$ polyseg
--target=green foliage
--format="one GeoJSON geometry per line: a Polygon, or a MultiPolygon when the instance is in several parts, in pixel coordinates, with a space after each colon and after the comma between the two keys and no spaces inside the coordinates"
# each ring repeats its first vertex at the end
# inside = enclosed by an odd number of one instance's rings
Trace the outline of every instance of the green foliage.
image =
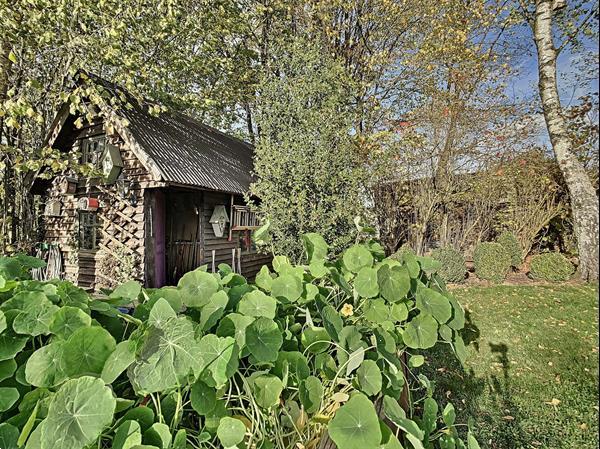
{"type": "Polygon", "coordinates": [[[496,242],[502,245],[511,256],[511,265],[515,268],[519,267],[522,262],[522,250],[519,241],[513,233],[509,231],[504,231],[496,240],[496,242]]]}
{"type": "Polygon", "coordinates": [[[563,254],[553,252],[555,253],[545,253],[532,256],[529,273],[532,278],[555,282],[568,281],[573,274],[575,270],[573,265],[563,254]]]}
{"type": "Polygon", "coordinates": [[[453,423],[438,428],[438,407],[427,403],[428,420],[421,419],[414,410],[402,411],[396,403],[405,387],[412,387],[400,359],[406,353],[412,367],[423,365],[423,356],[412,352],[430,348],[442,339],[462,358],[465,346],[459,333],[464,324],[464,311],[447,292],[432,260],[406,254],[403,261],[385,259],[376,241],[359,239],[337,258],[328,259],[328,245],[314,233],[303,238],[308,265],[294,265],[285,257],[274,258],[272,272],[265,266],[261,271],[262,280],[254,285],[239,277],[247,292],[239,297],[239,288],[229,286],[228,269],[212,274],[201,268],[184,276],[177,288],[145,289],[135,282],[127,282],[97,299],[63,281],[41,282],[15,279],[0,295],[0,310],[4,328],[0,333],[0,420],[15,428],[2,427],[1,431],[29,447],[51,448],[55,441],[67,449],[130,447],[184,448],[187,443],[201,442],[210,447],[274,447],[281,449],[308,444],[326,430],[339,448],[394,447],[409,443],[416,447],[428,447],[444,435],[459,438],[453,423]],[[385,399],[387,417],[408,433],[399,439],[377,416],[373,401],[385,399]],[[137,307],[132,317],[116,307],[132,303],[137,307]]]}
{"type": "Polygon", "coordinates": [[[460,283],[464,282],[465,276],[467,270],[465,260],[463,255],[452,247],[446,247],[442,248],[439,248],[432,251],[431,256],[433,258],[441,263],[441,267],[438,272],[439,274],[445,282],[456,283],[460,283]]]}
{"type": "Polygon", "coordinates": [[[504,281],[508,272],[511,267],[511,256],[505,247],[498,243],[490,242],[482,242],[475,248],[474,257],[475,272],[480,279],[487,280],[497,283],[504,281]]]}
{"type": "Polygon", "coordinates": [[[332,252],[337,253],[352,241],[353,218],[362,212],[363,200],[360,195],[364,174],[351,133],[354,118],[351,109],[353,89],[344,71],[343,65],[313,41],[298,40],[292,44],[275,43],[276,65],[261,82],[256,119],[261,131],[255,152],[255,172],[257,180],[251,188],[251,193],[262,200],[255,207],[259,214],[270,221],[271,243],[274,254],[285,254],[297,262],[305,252],[298,235],[319,233],[323,236],[320,242],[310,242],[307,248],[311,259],[328,251],[323,239],[330,243],[332,252]]]}

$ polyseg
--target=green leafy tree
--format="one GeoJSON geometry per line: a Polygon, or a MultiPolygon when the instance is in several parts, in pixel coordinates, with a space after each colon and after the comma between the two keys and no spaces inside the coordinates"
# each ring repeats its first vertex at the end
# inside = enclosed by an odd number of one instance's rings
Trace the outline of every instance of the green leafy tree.
{"type": "Polygon", "coordinates": [[[361,186],[364,180],[364,174],[352,134],[353,124],[352,86],[341,64],[323,51],[317,43],[300,39],[290,44],[281,44],[278,50],[277,64],[272,73],[267,74],[262,81],[259,90],[257,122],[260,130],[255,159],[256,182],[251,186],[251,194],[260,199],[255,206],[256,210],[271,223],[272,242],[275,253],[285,254],[297,260],[303,252],[296,236],[310,232],[318,232],[331,242],[334,252],[349,242],[349,230],[354,227],[353,220],[363,209],[364,200],[361,196],[361,186]]]}

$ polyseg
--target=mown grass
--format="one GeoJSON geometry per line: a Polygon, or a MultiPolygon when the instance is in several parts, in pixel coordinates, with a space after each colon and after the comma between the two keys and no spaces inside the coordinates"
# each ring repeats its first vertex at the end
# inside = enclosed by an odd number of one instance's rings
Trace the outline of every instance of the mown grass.
{"type": "Polygon", "coordinates": [[[474,420],[481,447],[493,449],[542,448],[598,448],[598,286],[571,285],[537,286],[503,286],[462,288],[452,291],[467,310],[468,323],[464,333],[469,355],[464,368],[458,364],[450,351],[442,350],[427,354],[426,375],[436,381],[436,395],[451,400],[459,412],[457,421],[467,422],[470,417],[474,420]]]}

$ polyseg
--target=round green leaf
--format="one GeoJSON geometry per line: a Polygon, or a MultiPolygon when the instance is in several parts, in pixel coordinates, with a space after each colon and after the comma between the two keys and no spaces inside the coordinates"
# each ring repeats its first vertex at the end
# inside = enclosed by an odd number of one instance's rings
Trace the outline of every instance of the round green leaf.
{"type": "Polygon", "coordinates": [[[231,337],[219,337],[213,334],[206,334],[200,341],[198,350],[200,355],[201,361],[199,369],[202,372],[204,380],[210,379],[213,384],[219,388],[226,384],[230,377],[234,374],[238,367],[238,350],[235,339],[231,337]]]}
{"type": "Polygon", "coordinates": [[[309,268],[310,274],[314,277],[318,279],[323,277],[329,273],[329,269],[325,266],[325,261],[323,260],[315,260],[309,264],[309,268]]]}
{"type": "Polygon", "coordinates": [[[182,302],[181,293],[179,289],[175,287],[171,286],[167,286],[152,291],[149,295],[149,301],[145,304],[148,304],[151,308],[155,302],[161,298],[165,299],[170,305],[174,312],[179,313],[182,308],[182,302]]]}
{"type": "Polygon", "coordinates": [[[409,312],[407,306],[405,303],[394,303],[391,307],[391,317],[394,321],[398,322],[402,322],[404,321],[408,318],[409,312]]]}
{"type": "Polygon", "coordinates": [[[66,377],[61,367],[61,361],[63,354],[63,348],[65,343],[59,340],[42,347],[34,352],[28,359],[25,369],[25,378],[29,384],[39,387],[51,387],[63,381],[66,377]]]}
{"type": "Polygon", "coordinates": [[[357,292],[361,297],[366,298],[371,298],[376,297],[379,293],[379,287],[378,283],[377,272],[374,268],[368,267],[362,267],[358,273],[354,281],[354,286],[357,292]]]}
{"type": "Polygon", "coordinates": [[[392,319],[391,315],[391,311],[383,299],[379,298],[367,301],[366,302],[365,307],[364,316],[368,321],[379,324],[392,319]]]}
{"type": "Polygon", "coordinates": [[[416,368],[422,366],[424,363],[425,359],[423,355],[411,355],[411,356],[408,361],[408,365],[412,368],[416,368]]]}
{"type": "Polygon", "coordinates": [[[256,286],[267,292],[271,292],[272,283],[273,279],[270,273],[267,265],[263,265],[260,270],[256,276],[255,281],[256,286]]]}
{"type": "Polygon", "coordinates": [[[418,309],[422,312],[432,315],[439,323],[446,323],[450,318],[452,314],[452,307],[448,299],[436,291],[421,285],[417,290],[416,297],[416,304],[418,309]]]}
{"type": "Polygon", "coordinates": [[[245,347],[246,341],[246,328],[254,321],[253,317],[243,315],[235,313],[232,313],[225,316],[220,322],[216,332],[218,336],[222,337],[231,336],[235,338],[238,348],[240,351],[245,347]]]}
{"type": "Polygon", "coordinates": [[[101,378],[108,384],[113,383],[118,377],[122,373],[135,361],[135,346],[133,342],[129,340],[124,340],[116,345],[115,350],[109,355],[104,364],[101,374],[101,378]]]}
{"type": "Polygon", "coordinates": [[[27,301],[22,310],[15,318],[13,322],[13,328],[16,333],[36,336],[50,333],[49,327],[54,314],[60,309],[47,299],[46,295],[40,292],[28,292],[27,301]]]}
{"type": "Polygon", "coordinates": [[[172,444],[171,449],[186,449],[187,445],[186,446],[187,434],[186,429],[181,428],[177,432],[174,439],[172,444]]]}
{"type": "Polygon", "coordinates": [[[410,289],[410,278],[408,270],[405,266],[399,267],[398,265],[390,268],[387,264],[381,266],[378,271],[378,282],[381,295],[390,302],[398,302],[406,296],[410,289]]]}
{"type": "Polygon", "coordinates": [[[87,376],[69,380],[63,384],[51,402],[41,435],[41,449],[53,449],[59,447],[63,449],[80,449],[94,442],[105,428],[112,422],[116,401],[110,388],[105,386],[103,380],[87,376]]]}
{"type": "Polygon", "coordinates": [[[324,351],[328,349],[330,345],[331,341],[329,334],[325,328],[321,327],[312,326],[308,327],[302,332],[301,339],[302,346],[310,352],[316,354],[324,351]]]}
{"type": "Polygon", "coordinates": [[[242,442],[245,436],[246,428],[243,422],[237,419],[229,417],[223,417],[220,421],[217,430],[217,435],[223,447],[228,448],[233,447],[242,442]]]}
{"type": "Polygon", "coordinates": [[[128,369],[128,376],[136,392],[146,394],[161,391],[181,385],[187,381],[187,377],[192,371],[196,372],[199,368],[199,360],[198,356],[201,352],[198,343],[195,338],[195,333],[193,325],[189,319],[181,317],[175,317],[167,320],[160,329],[152,325],[147,332],[138,358],[128,369]]]}
{"type": "Polygon", "coordinates": [[[323,321],[323,325],[329,335],[333,340],[338,341],[339,339],[338,335],[343,327],[343,321],[340,315],[336,309],[330,305],[327,305],[321,309],[321,316],[323,321]]]}
{"type": "Polygon", "coordinates": [[[210,299],[219,289],[219,283],[215,276],[199,269],[183,274],[183,277],[179,280],[178,287],[181,291],[183,303],[189,307],[196,307],[200,308],[209,303],[210,299]]]}
{"type": "Polygon", "coordinates": [[[170,318],[176,317],[176,313],[166,299],[160,298],[156,301],[155,301],[150,311],[147,322],[151,325],[161,328],[164,323],[170,318]]]}
{"type": "Polygon", "coordinates": [[[138,422],[131,420],[126,420],[117,428],[112,444],[112,449],[130,449],[134,446],[142,443],[142,435],[140,426],[138,422]]]}
{"type": "Polygon", "coordinates": [[[371,360],[364,360],[358,369],[356,373],[360,390],[368,396],[372,396],[376,395],[381,391],[382,385],[382,377],[381,372],[375,361],[371,360]]]}
{"type": "Polygon", "coordinates": [[[25,346],[29,338],[25,336],[20,336],[14,333],[11,328],[7,328],[0,336],[0,361],[7,360],[14,358],[25,346]]]}
{"type": "Polygon", "coordinates": [[[307,255],[308,261],[310,263],[316,260],[321,260],[326,258],[328,253],[329,247],[325,240],[320,234],[314,233],[307,233],[302,236],[302,238],[307,255]]]}
{"type": "Polygon", "coordinates": [[[200,319],[200,328],[205,331],[211,328],[220,320],[229,301],[229,297],[225,291],[221,290],[211,296],[209,303],[202,307],[200,319]]]}
{"type": "Polygon", "coordinates": [[[54,314],[50,323],[49,329],[51,333],[67,340],[73,332],[82,327],[86,327],[91,325],[91,317],[78,307],[68,306],[62,307],[54,314]]]}
{"type": "Polygon", "coordinates": [[[8,423],[0,423],[0,448],[5,449],[18,449],[19,429],[16,427],[8,423]]]}
{"type": "Polygon", "coordinates": [[[297,300],[301,297],[303,290],[301,279],[291,275],[283,275],[273,280],[271,288],[271,293],[274,298],[282,298],[290,302],[293,302],[297,300]]]}
{"type": "Polygon", "coordinates": [[[193,409],[200,415],[207,415],[216,407],[216,389],[199,380],[192,385],[190,398],[193,409]]]}
{"type": "Polygon", "coordinates": [[[100,375],[106,360],[116,347],[116,342],[110,333],[101,327],[97,326],[83,327],[74,332],[65,343],[63,347],[63,355],[61,359],[62,368],[65,374],[70,377],[85,374],[95,374],[100,375]]]}
{"type": "Polygon", "coordinates": [[[145,406],[139,406],[131,409],[126,412],[122,417],[123,421],[132,420],[138,422],[141,428],[142,433],[149,428],[153,424],[155,417],[153,410],[149,407],[145,406]]]}
{"type": "Polygon", "coordinates": [[[12,387],[0,387],[0,413],[9,410],[16,402],[20,396],[19,392],[16,388],[12,387]]]}
{"type": "Polygon", "coordinates": [[[259,375],[252,380],[252,388],[255,400],[258,405],[263,408],[269,408],[279,403],[279,398],[283,389],[283,383],[278,377],[271,375],[259,375]]]}
{"type": "Polygon", "coordinates": [[[13,375],[17,368],[17,364],[14,359],[10,359],[8,360],[0,361],[0,382],[11,377],[13,375]]]}
{"type": "Polygon", "coordinates": [[[452,318],[448,323],[449,327],[455,330],[460,330],[464,328],[465,322],[465,315],[464,311],[462,307],[459,303],[453,296],[449,296],[448,299],[451,305],[453,310],[453,314],[452,318]]]}
{"type": "Polygon", "coordinates": [[[280,351],[276,362],[271,372],[281,378],[284,378],[286,372],[295,379],[293,380],[301,381],[310,375],[310,370],[307,359],[301,352],[295,351],[280,351]]]}
{"type": "Polygon", "coordinates": [[[379,446],[382,436],[379,424],[379,420],[373,404],[367,397],[361,394],[356,394],[343,406],[338,410],[328,426],[328,433],[332,440],[336,443],[337,447],[345,449],[358,449],[375,448],[379,446]]]}
{"type": "Polygon", "coordinates": [[[438,325],[435,319],[430,315],[421,313],[407,324],[402,335],[404,343],[409,347],[415,349],[425,349],[433,347],[436,344],[437,340],[438,325]]]}
{"type": "Polygon", "coordinates": [[[321,381],[316,376],[310,376],[301,382],[299,389],[299,398],[307,413],[314,413],[319,411],[323,397],[324,391],[321,381]]]}
{"type": "Polygon", "coordinates": [[[246,344],[251,354],[255,357],[258,362],[264,363],[277,360],[279,351],[283,342],[283,335],[276,323],[272,320],[261,316],[246,328],[246,344]]]}
{"type": "Polygon", "coordinates": [[[362,245],[355,245],[346,250],[343,256],[343,262],[346,268],[350,271],[355,273],[359,272],[362,268],[367,267],[371,267],[373,263],[373,257],[371,253],[366,246],[362,245]]]}
{"type": "Polygon", "coordinates": [[[245,294],[238,304],[238,312],[243,315],[254,317],[264,317],[272,319],[275,318],[276,313],[277,303],[275,299],[259,290],[255,290],[245,294]]]}
{"type": "Polygon", "coordinates": [[[138,297],[141,291],[141,286],[139,282],[131,280],[124,283],[120,285],[110,294],[110,298],[119,298],[128,300],[134,302],[138,297]]]}
{"type": "Polygon", "coordinates": [[[169,426],[163,423],[154,423],[150,428],[145,431],[143,437],[144,442],[149,443],[155,447],[162,449],[168,449],[171,443],[172,437],[169,426]]]}

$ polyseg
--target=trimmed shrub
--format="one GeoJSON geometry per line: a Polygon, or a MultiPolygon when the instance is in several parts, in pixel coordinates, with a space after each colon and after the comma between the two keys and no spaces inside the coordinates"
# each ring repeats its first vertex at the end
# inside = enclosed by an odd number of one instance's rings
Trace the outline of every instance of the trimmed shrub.
{"type": "Polygon", "coordinates": [[[465,260],[462,254],[453,248],[451,247],[442,247],[444,248],[439,248],[432,251],[431,256],[432,257],[441,263],[441,267],[438,271],[438,273],[445,282],[458,283],[463,282],[465,278],[466,268],[465,260]]]}
{"type": "Polygon", "coordinates": [[[521,265],[522,261],[522,251],[521,246],[515,235],[509,231],[504,231],[496,240],[496,242],[502,245],[508,252],[511,258],[511,265],[516,268],[521,265]]]}
{"type": "Polygon", "coordinates": [[[504,246],[498,243],[490,242],[485,242],[480,244],[475,248],[474,256],[475,274],[481,279],[487,280],[498,283],[503,281],[511,267],[511,256],[504,246]]]}
{"type": "Polygon", "coordinates": [[[530,275],[532,278],[555,282],[568,280],[573,274],[575,270],[573,265],[563,254],[555,252],[550,253],[542,253],[531,258],[530,275]]]}

